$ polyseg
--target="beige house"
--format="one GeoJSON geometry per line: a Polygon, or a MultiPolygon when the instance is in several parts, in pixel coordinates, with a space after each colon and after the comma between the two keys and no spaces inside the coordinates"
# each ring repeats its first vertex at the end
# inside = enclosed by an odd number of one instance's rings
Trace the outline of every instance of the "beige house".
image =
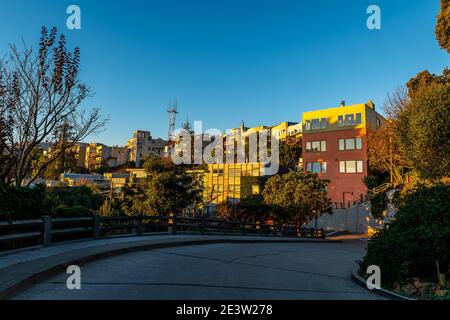
{"type": "Polygon", "coordinates": [[[160,138],[154,139],[149,131],[142,131],[138,130],[133,132],[133,137],[128,142],[126,148],[130,149],[129,150],[129,161],[135,162],[136,166],[140,168],[142,158],[147,155],[152,154],[160,156],[164,156],[164,150],[166,143],[166,141],[160,138]]]}

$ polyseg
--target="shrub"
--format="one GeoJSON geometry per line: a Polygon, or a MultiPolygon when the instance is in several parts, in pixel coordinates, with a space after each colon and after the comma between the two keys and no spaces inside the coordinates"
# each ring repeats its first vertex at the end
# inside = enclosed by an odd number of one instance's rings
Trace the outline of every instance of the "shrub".
{"type": "Polygon", "coordinates": [[[433,186],[419,186],[414,190],[410,190],[403,198],[398,212],[391,222],[383,226],[369,242],[366,255],[361,263],[361,269],[365,270],[370,265],[378,265],[381,269],[383,286],[391,287],[396,283],[404,283],[411,282],[413,278],[420,278],[426,280],[436,280],[436,261],[438,261],[443,272],[447,271],[450,263],[450,184],[438,184],[433,186]]]}
{"type": "Polygon", "coordinates": [[[102,204],[103,200],[101,196],[88,187],[60,188],[46,189],[43,185],[39,185],[34,188],[20,188],[12,187],[0,188],[0,221],[7,221],[39,218],[43,215],[72,216],[80,216],[91,215],[94,210],[98,210],[102,204]]]}
{"type": "Polygon", "coordinates": [[[0,220],[6,221],[15,220],[31,219],[36,218],[48,213],[50,209],[46,206],[45,197],[45,186],[38,186],[34,188],[18,188],[12,187],[0,188],[0,220]]]}

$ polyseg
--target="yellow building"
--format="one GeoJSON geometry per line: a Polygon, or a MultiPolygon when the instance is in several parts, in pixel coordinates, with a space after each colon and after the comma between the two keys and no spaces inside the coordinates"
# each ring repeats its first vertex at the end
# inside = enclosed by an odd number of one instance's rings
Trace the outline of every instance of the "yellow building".
{"type": "Polygon", "coordinates": [[[216,204],[225,202],[238,203],[242,200],[248,199],[254,196],[260,195],[260,178],[262,174],[265,166],[261,163],[240,163],[238,164],[218,164],[208,165],[208,169],[204,174],[204,185],[205,189],[204,200],[212,204],[216,204]]]}

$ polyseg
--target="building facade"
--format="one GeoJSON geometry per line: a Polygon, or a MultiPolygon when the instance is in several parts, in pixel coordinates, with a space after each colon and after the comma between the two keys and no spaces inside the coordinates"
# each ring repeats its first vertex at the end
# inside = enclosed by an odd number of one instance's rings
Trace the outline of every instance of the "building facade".
{"type": "Polygon", "coordinates": [[[112,154],[112,147],[110,147],[100,143],[91,143],[86,147],[85,158],[85,168],[92,171],[100,168],[103,166],[107,165],[106,161],[111,158],[112,154]]]}
{"type": "Polygon", "coordinates": [[[140,167],[142,163],[141,162],[143,157],[147,155],[152,154],[160,156],[164,156],[164,150],[166,145],[166,141],[160,138],[154,139],[149,131],[142,131],[138,130],[133,133],[133,137],[128,142],[126,147],[129,149],[129,160],[135,163],[137,167],[140,167]]]}
{"type": "Polygon", "coordinates": [[[264,175],[264,165],[261,163],[238,163],[234,164],[215,164],[209,165],[204,175],[204,197],[205,201],[211,204],[217,204],[225,202],[238,203],[244,200],[260,195],[260,177],[264,175]]]}
{"type": "Polygon", "coordinates": [[[368,103],[346,106],[344,102],[340,107],[307,112],[302,114],[303,138],[302,144],[303,150],[303,164],[305,172],[317,173],[320,178],[329,180],[328,189],[328,195],[332,202],[347,204],[367,194],[367,188],[362,180],[368,175],[367,137],[368,133],[377,129],[385,120],[381,115],[376,112],[374,103],[370,101],[368,103]]]}

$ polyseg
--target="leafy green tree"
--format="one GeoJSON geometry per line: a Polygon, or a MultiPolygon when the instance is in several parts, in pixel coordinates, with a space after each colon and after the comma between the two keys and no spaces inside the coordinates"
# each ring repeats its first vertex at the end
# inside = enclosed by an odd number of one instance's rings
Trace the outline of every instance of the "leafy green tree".
{"type": "Polygon", "coordinates": [[[141,191],[132,196],[133,202],[130,210],[136,210],[135,213],[143,213],[153,215],[181,214],[190,206],[195,207],[202,203],[203,197],[203,185],[201,179],[203,177],[193,174],[187,173],[183,166],[178,166],[167,160],[152,155],[146,158],[143,166],[149,175],[148,180],[142,181],[139,188],[141,191]]]}
{"type": "MultiPolygon", "coordinates": [[[[407,85],[409,98],[412,99],[433,84],[450,84],[450,70],[446,67],[443,71],[442,75],[431,74],[428,70],[421,71],[414,77],[408,81],[407,85]]],[[[402,102],[407,102],[406,100],[402,102]]]]}
{"type": "Polygon", "coordinates": [[[425,179],[437,179],[450,175],[450,83],[433,83],[427,87],[422,88],[413,98],[407,108],[402,111],[399,116],[398,127],[398,133],[401,145],[406,157],[418,173],[425,179]]]}
{"type": "Polygon", "coordinates": [[[277,211],[277,216],[282,219],[291,222],[295,222],[300,225],[309,222],[311,219],[319,217],[323,213],[331,212],[331,203],[327,196],[327,182],[321,179],[315,174],[308,174],[298,171],[292,171],[286,174],[273,176],[266,183],[263,192],[264,203],[271,206],[277,211]]]}
{"type": "Polygon", "coordinates": [[[440,3],[441,4],[440,8],[440,12],[437,18],[437,22],[435,31],[436,37],[440,46],[449,53],[450,53],[450,0],[441,0],[440,3]]]}
{"type": "Polygon", "coordinates": [[[399,210],[392,221],[382,227],[369,242],[367,253],[361,264],[361,270],[365,270],[369,265],[378,265],[383,272],[382,285],[390,288],[396,283],[412,282],[417,277],[436,282],[436,261],[439,261],[441,269],[446,271],[450,265],[450,184],[439,184],[429,187],[422,185],[408,192],[402,200],[399,210]]]}
{"type": "Polygon", "coordinates": [[[294,143],[281,143],[279,152],[280,156],[280,167],[286,171],[292,170],[296,170],[298,167],[299,161],[301,157],[302,153],[301,142],[297,141],[294,143]]]}

